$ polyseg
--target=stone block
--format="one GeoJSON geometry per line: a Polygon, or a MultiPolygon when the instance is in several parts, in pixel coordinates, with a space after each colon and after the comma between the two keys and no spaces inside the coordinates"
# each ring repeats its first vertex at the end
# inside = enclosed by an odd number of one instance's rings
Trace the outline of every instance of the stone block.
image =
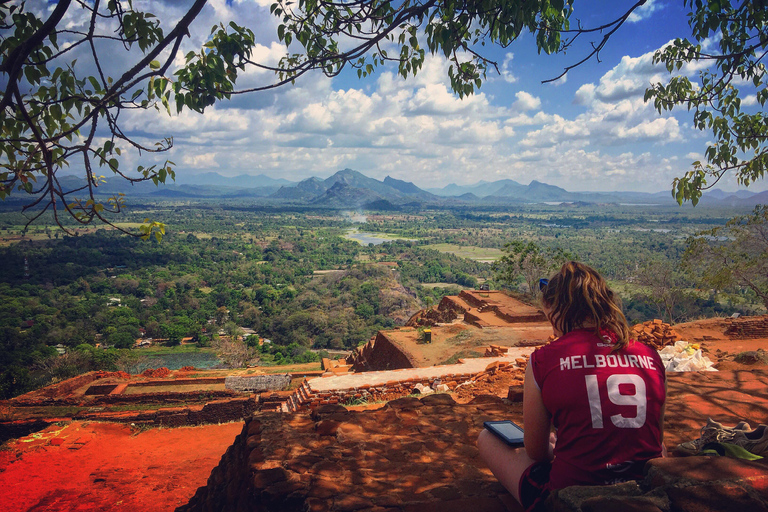
{"type": "Polygon", "coordinates": [[[256,489],[265,489],[271,485],[288,479],[289,474],[285,469],[281,467],[273,468],[261,470],[254,473],[252,481],[253,485],[256,489]]]}
{"type": "Polygon", "coordinates": [[[403,507],[403,512],[464,512],[474,510],[488,512],[508,512],[503,503],[497,497],[472,497],[454,500],[413,504],[403,507]]]}
{"type": "Polygon", "coordinates": [[[587,499],[581,503],[581,512],[662,512],[662,509],[653,500],[643,497],[627,497],[615,496],[613,497],[596,497],[587,499]]]}
{"type": "Polygon", "coordinates": [[[762,479],[768,477],[768,468],[764,464],[725,457],[693,456],[695,457],[671,458],[659,458],[649,461],[646,466],[646,482],[655,487],[673,483],[680,480],[690,480],[703,482],[718,481],[738,481],[748,479],[762,479]]]}
{"type": "Polygon", "coordinates": [[[327,460],[324,460],[319,462],[311,468],[311,473],[317,476],[317,478],[322,479],[339,480],[344,474],[344,468],[336,462],[332,462],[327,460]]]}
{"type": "Polygon", "coordinates": [[[429,494],[435,498],[442,501],[446,501],[459,499],[461,497],[458,491],[452,486],[447,485],[434,488],[429,491],[429,494]]]}
{"type": "Polygon", "coordinates": [[[305,473],[316,464],[323,460],[323,458],[317,455],[307,454],[290,459],[285,462],[286,469],[298,474],[303,474],[305,473]]]}
{"type": "Polygon", "coordinates": [[[257,420],[250,420],[247,425],[247,432],[249,436],[253,435],[257,435],[261,433],[262,426],[261,421],[257,420]]]}
{"type": "Polygon", "coordinates": [[[265,459],[264,455],[261,449],[257,448],[251,449],[248,459],[248,464],[251,466],[258,464],[264,461],[265,459]]]}
{"type": "Polygon", "coordinates": [[[373,502],[369,499],[364,497],[347,494],[343,494],[334,498],[332,509],[335,511],[346,512],[373,507],[373,502]]]}
{"type": "Polygon", "coordinates": [[[315,430],[319,436],[335,436],[341,424],[340,422],[332,420],[320,420],[315,426],[315,430]]]}
{"type": "Polygon", "coordinates": [[[684,487],[673,486],[666,490],[671,502],[673,510],[679,510],[687,512],[768,512],[768,508],[762,503],[752,498],[745,489],[736,484],[726,484],[724,485],[696,485],[684,487]]]}
{"type": "Polygon", "coordinates": [[[456,404],[455,400],[448,394],[434,394],[425,397],[421,399],[422,404],[428,406],[447,405],[451,405],[451,406],[456,404]]]}
{"type": "Polygon", "coordinates": [[[422,407],[424,404],[419,399],[412,397],[406,397],[394,400],[387,403],[385,407],[393,409],[410,409],[422,407]]]}
{"type": "Polygon", "coordinates": [[[349,484],[347,483],[336,480],[322,479],[318,479],[312,482],[309,492],[309,496],[319,498],[327,499],[349,491],[349,484]]]}
{"type": "Polygon", "coordinates": [[[579,511],[582,503],[592,498],[625,497],[639,496],[643,494],[637,482],[632,481],[623,483],[605,486],[573,486],[553,491],[548,498],[546,502],[549,507],[553,510],[560,511],[579,511]]]}
{"type": "Polygon", "coordinates": [[[291,376],[288,374],[277,374],[273,375],[239,376],[229,376],[225,378],[225,389],[241,392],[250,392],[255,393],[267,391],[276,391],[285,389],[291,383],[291,376]]]}
{"type": "Polygon", "coordinates": [[[513,402],[523,402],[523,385],[517,385],[515,386],[509,386],[508,392],[507,399],[513,402]]]}
{"type": "Polygon", "coordinates": [[[313,412],[311,417],[316,420],[322,416],[326,416],[337,413],[346,413],[347,409],[343,406],[336,404],[323,404],[321,399],[321,405],[313,412]]]}
{"type": "Polygon", "coordinates": [[[305,503],[307,512],[326,512],[330,511],[330,503],[328,500],[319,498],[308,498],[305,503]]]}

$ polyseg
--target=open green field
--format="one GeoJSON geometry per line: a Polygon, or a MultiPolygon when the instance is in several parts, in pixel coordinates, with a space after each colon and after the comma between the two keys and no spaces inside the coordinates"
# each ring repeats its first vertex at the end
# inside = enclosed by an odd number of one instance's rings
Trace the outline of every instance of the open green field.
{"type": "Polygon", "coordinates": [[[150,348],[136,348],[134,352],[144,356],[160,356],[169,354],[188,353],[197,353],[201,352],[214,353],[215,349],[208,347],[199,347],[195,344],[187,344],[170,347],[166,346],[154,346],[150,348]]]}
{"type": "Polygon", "coordinates": [[[115,223],[115,226],[125,229],[130,229],[128,230],[136,229],[145,223],[137,222],[118,222],[120,223],[115,223]]]}
{"type": "Polygon", "coordinates": [[[471,246],[461,246],[456,244],[442,243],[437,244],[432,244],[423,246],[424,248],[437,250],[441,252],[451,253],[457,256],[483,262],[492,262],[501,258],[505,254],[500,249],[471,246]]]}
{"type": "Polygon", "coordinates": [[[460,286],[454,283],[421,283],[421,286],[427,288],[439,288],[443,289],[447,288],[456,287],[462,288],[460,286]]]}

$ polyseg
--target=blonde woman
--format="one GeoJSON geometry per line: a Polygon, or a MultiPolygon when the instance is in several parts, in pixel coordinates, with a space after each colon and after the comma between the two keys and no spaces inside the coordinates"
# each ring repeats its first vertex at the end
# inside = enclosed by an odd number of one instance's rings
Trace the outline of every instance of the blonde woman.
{"type": "Polygon", "coordinates": [[[665,397],[665,371],[658,353],[648,346],[630,340],[628,326],[617,298],[600,275],[589,266],[576,262],[568,262],[549,280],[542,279],[540,285],[543,308],[558,339],[532,353],[525,375],[523,412],[525,448],[512,449],[488,431],[483,429],[478,439],[479,452],[496,477],[527,510],[537,510],[551,490],[574,485],[601,485],[642,478],[643,467],[648,460],[662,455],[663,421],[665,397]]]}

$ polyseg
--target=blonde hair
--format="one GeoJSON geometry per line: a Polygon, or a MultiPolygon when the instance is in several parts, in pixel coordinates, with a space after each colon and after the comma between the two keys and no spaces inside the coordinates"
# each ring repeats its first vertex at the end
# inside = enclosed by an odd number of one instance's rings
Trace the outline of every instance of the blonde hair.
{"type": "Polygon", "coordinates": [[[594,325],[596,334],[600,335],[600,330],[607,330],[615,334],[616,340],[614,351],[619,350],[629,343],[629,328],[625,316],[622,312],[620,298],[609,289],[606,282],[599,273],[587,265],[573,261],[564,264],[558,272],[552,276],[542,290],[542,300],[549,310],[549,318],[553,325],[564,334],[587,325],[594,325]]]}

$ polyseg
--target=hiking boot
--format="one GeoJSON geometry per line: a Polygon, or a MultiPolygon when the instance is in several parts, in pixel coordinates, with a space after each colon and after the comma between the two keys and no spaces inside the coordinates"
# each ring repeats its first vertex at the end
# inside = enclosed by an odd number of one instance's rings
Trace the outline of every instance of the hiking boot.
{"type": "Polygon", "coordinates": [[[768,456],[768,426],[761,424],[756,429],[749,431],[741,431],[735,432],[732,440],[727,442],[741,447],[755,455],[764,456],[768,456]]]}
{"type": "MultiPolygon", "coordinates": [[[[697,455],[705,445],[711,443],[731,443],[737,433],[742,434],[750,431],[750,427],[748,423],[744,421],[739,422],[735,427],[726,427],[708,417],[708,422],[701,430],[701,437],[697,439],[679,444],[674,451],[679,454],[686,455],[697,455]]],[[[768,437],[765,442],[768,443],[768,437]]]]}

